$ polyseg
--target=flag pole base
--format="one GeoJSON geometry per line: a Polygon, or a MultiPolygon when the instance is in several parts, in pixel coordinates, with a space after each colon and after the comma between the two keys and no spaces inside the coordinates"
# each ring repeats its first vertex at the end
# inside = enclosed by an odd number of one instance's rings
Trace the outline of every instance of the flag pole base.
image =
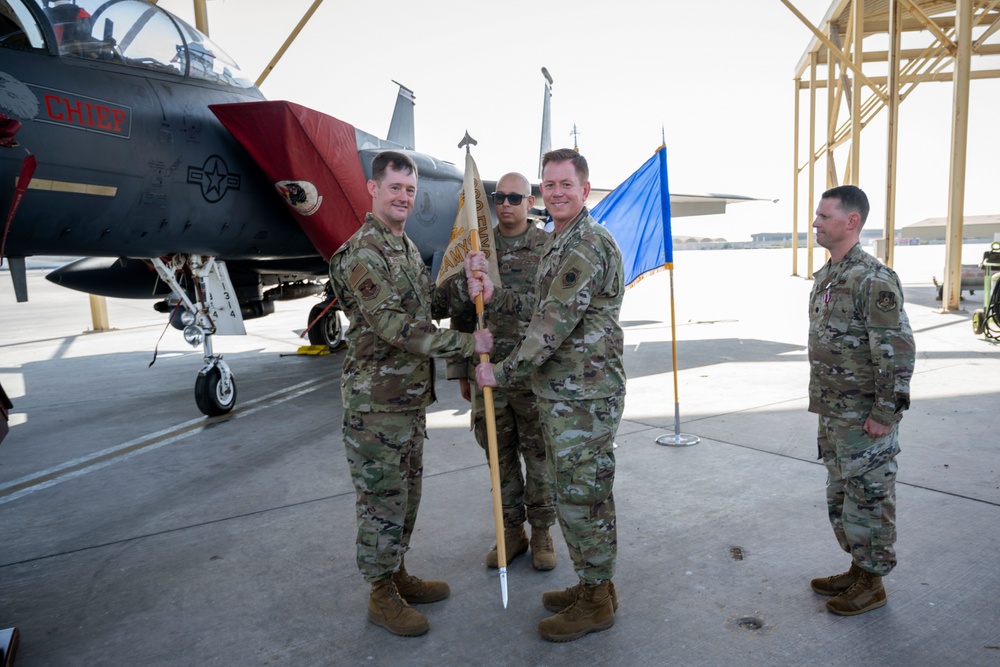
{"type": "Polygon", "coordinates": [[[700,441],[700,437],[689,434],[677,433],[675,434],[666,434],[659,436],[655,439],[656,444],[666,446],[685,447],[698,444],[700,441]]]}

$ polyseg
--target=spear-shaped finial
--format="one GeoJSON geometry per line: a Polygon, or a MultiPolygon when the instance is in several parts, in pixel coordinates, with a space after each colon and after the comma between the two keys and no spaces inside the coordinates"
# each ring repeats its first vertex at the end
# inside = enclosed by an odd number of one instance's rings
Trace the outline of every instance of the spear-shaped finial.
{"type": "Polygon", "coordinates": [[[461,141],[458,145],[459,148],[466,147],[468,153],[470,150],[469,146],[478,144],[478,142],[470,136],[466,129],[465,135],[461,141]]]}

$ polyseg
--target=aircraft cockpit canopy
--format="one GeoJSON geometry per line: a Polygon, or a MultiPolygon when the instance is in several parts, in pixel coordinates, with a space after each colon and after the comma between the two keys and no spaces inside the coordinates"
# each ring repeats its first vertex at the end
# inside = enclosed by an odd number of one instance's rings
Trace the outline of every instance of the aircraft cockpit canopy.
{"type": "MultiPolygon", "coordinates": [[[[206,36],[183,21],[145,0],[9,0],[10,4],[34,3],[51,26],[51,33],[41,30],[48,40],[54,38],[60,56],[104,61],[245,88],[253,87],[253,83],[242,72],[233,60],[206,36]]],[[[23,25],[29,38],[38,27],[23,25]]]]}

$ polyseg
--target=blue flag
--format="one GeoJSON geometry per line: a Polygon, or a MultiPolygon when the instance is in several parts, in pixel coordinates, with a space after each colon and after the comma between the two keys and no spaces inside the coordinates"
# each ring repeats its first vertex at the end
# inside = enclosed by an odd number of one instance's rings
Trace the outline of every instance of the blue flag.
{"type": "Polygon", "coordinates": [[[622,252],[626,286],[630,286],[644,276],[672,266],[671,212],[665,146],[661,146],[651,158],[591,210],[592,217],[612,233],[622,252]]]}

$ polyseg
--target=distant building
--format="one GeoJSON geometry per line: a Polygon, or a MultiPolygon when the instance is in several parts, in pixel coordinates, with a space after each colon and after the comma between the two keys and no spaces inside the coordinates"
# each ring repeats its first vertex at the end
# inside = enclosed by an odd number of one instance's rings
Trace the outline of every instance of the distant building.
{"type": "MultiPolygon", "coordinates": [[[[996,234],[1000,234],[1000,214],[993,215],[965,216],[963,224],[963,241],[992,241],[996,234]]],[[[916,239],[923,243],[945,240],[947,218],[940,217],[938,218],[930,218],[906,226],[897,234],[905,238],[916,239]]]]}
{"type": "MultiPolygon", "coordinates": [[[[792,243],[792,233],[788,232],[769,232],[767,233],[759,233],[751,235],[752,243],[752,247],[758,248],[781,247],[791,247],[792,243]]],[[[870,240],[883,237],[883,230],[879,229],[868,229],[866,228],[862,230],[861,239],[863,243],[870,240]]],[[[807,232],[800,232],[798,235],[799,245],[804,247],[807,242],[807,232]]]]}
{"type": "Polygon", "coordinates": [[[672,239],[674,246],[685,244],[711,243],[718,242],[726,243],[726,239],[722,238],[698,237],[684,236],[673,236],[672,239]]]}

